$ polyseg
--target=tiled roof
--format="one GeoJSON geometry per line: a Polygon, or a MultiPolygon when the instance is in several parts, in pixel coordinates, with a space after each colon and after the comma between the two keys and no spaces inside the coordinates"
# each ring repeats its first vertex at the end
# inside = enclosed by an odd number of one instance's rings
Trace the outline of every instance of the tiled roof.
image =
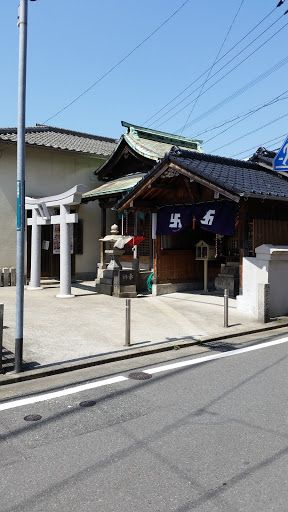
{"type": "Polygon", "coordinates": [[[262,166],[267,168],[273,170],[273,161],[277,153],[276,152],[267,150],[263,147],[259,147],[249,160],[249,161],[257,163],[262,166]]]}
{"type": "Polygon", "coordinates": [[[83,200],[91,198],[95,198],[106,195],[121,194],[119,193],[125,192],[131,189],[143,178],[144,174],[140,173],[136,175],[128,175],[119,179],[110,181],[104,184],[97,188],[87,192],[82,195],[83,200]]]}
{"type": "Polygon", "coordinates": [[[163,164],[175,163],[179,167],[191,172],[191,176],[197,176],[227,192],[233,193],[236,196],[243,197],[275,199],[281,199],[288,202],[288,177],[279,174],[264,168],[257,164],[247,161],[236,160],[192,151],[183,150],[174,146],[169,153],[148,172],[141,181],[128,191],[124,197],[118,201],[116,208],[120,208],[126,201],[136,193],[138,187],[142,187],[161,166],[166,169],[163,164]]]}
{"type": "MultiPolygon", "coordinates": [[[[61,150],[94,155],[104,156],[106,157],[110,155],[114,149],[117,143],[117,139],[94,135],[48,126],[40,126],[36,125],[36,127],[27,127],[25,139],[27,145],[50,148],[61,150]]],[[[17,128],[0,128],[0,141],[9,142],[14,144],[17,140],[17,128]]]]}
{"type": "Polygon", "coordinates": [[[288,200],[288,179],[258,165],[249,162],[236,160],[215,156],[182,150],[174,147],[169,154],[170,161],[212,182],[222,188],[228,191],[233,192],[240,196],[250,197],[285,198],[288,200]]]}

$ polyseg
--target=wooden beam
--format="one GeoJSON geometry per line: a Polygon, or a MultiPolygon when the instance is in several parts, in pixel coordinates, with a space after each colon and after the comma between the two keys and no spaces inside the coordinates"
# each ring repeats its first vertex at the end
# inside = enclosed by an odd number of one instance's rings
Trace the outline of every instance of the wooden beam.
{"type": "Polygon", "coordinates": [[[177,171],[181,174],[188,177],[188,178],[193,177],[194,181],[197,182],[210,189],[220,193],[221,194],[236,202],[240,202],[240,198],[239,195],[229,192],[219,186],[218,186],[206,179],[199,176],[195,174],[191,171],[188,171],[180,166],[171,163],[169,167],[173,170],[177,171]]]}
{"type": "Polygon", "coordinates": [[[190,197],[193,202],[197,202],[198,198],[199,199],[198,197],[196,198],[193,193],[192,190],[190,180],[189,181],[188,177],[184,176],[184,180],[189,193],[190,197]]]}
{"type": "Polygon", "coordinates": [[[154,209],[156,208],[158,203],[157,203],[154,201],[145,200],[137,199],[137,198],[131,201],[130,200],[129,207],[132,208],[150,208],[154,209]]]}
{"type": "Polygon", "coordinates": [[[164,184],[150,183],[147,188],[158,189],[170,190],[174,188],[174,186],[166,184],[164,184]]]}
{"type": "Polygon", "coordinates": [[[117,202],[119,199],[115,198],[114,199],[104,202],[103,201],[99,201],[99,206],[102,208],[107,208],[105,209],[113,207],[117,202]]]}
{"type": "Polygon", "coordinates": [[[168,165],[166,161],[165,164],[160,167],[160,168],[151,178],[147,179],[144,178],[144,182],[142,185],[133,195],[131,193],[131,197],[126,200],[124,204],[120,207],[118,211],[122,211],[126,209],[131,207],[130,205],[131,201],[133,202],[134,198],[136,198],[141,195],[141,193],[145,191],[148,188],[149,184],[153,183],[168,167],[168,165]]]}

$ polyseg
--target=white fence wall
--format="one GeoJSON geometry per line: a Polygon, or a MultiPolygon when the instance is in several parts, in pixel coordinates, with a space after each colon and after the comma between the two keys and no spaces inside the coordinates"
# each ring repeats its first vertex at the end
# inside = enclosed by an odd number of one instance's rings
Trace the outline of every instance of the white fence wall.
{"type": "Polygon", "coordinates": [[[243,294],[237,297],[237,309],[248,312],[257,316],[260,321],[266,321],[270,318],[288,314],[288,296],[287,292],[288,286],[288,246],[274,246],[270,244],[265,244],[255,249],[256,254],[256,258],[243,258],[242,276],[243,290],[243,294]]]}

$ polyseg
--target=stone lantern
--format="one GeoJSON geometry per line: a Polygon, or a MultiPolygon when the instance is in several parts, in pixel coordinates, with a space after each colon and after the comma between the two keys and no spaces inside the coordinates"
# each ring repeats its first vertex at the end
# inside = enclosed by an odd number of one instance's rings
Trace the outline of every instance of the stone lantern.
{"type": "Polygon", "coordinates": [[[122,254],[126,251],[115,246],[116,242],[124,236],[119,235],[118,227],[115,223],[111,228],[110,234],[100,239],[100,241],[105,243],[109,246],[105,250],[105,254],[109,255],[111,259],[106,269],[103,270],[102,276],[96,280],[96,291],[103,294],[112,295],[119,297],[137,297],[136,286],[136,270],[122,270],[122,266],[119,259],[122,254]]]}

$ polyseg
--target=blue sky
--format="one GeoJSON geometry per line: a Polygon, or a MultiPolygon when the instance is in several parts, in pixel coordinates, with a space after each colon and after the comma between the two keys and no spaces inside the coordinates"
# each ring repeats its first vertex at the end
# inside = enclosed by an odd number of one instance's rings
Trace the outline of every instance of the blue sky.
{"type": "MultiPolygon", "coordinates": [[[[288,8],[288,0],[277,9],[278,0],[225,0],[187,1],[184,5],[184,0],[148,0],[144,2],[109,0],[102,2],[95,0],[38,0],[29,3],[26,125],[31,126],[40,123],[111,137],[118,137],[123,133],[122,120],[172,133],[203,139],[203,150],[208,153],[244,158],[252,154],[257,147],[262,145],[271,149],[279,148],[288,134],[287,124],[288,118],[288,56],[287,41],[288,15],[282,16],[288,8]],[[75,99],[124,58],[182,5],[181,9],[159,30],[94,87],[59,115],[54,115],[75,99]],[[222,45],[218,64],[190,87],[191,83],[212,66],[222,45]],[[239,122],[242,115],[257,108],[257,112],[239,122]],[[276,102],[264,108],[259,108],[276,98],[276,102]],[[251,34],[229,52],[251,30],[251,34]],[[252,29],[267,16],[257,29],[252,29]],[[168,103],[167,107],[154,115],[168,103]]],[[[2,71],[0,85],[0,127],[17,126],[17,91],[19,31],[17,25],[18,0],[0,0],[0,27],[2,71]]]]}

